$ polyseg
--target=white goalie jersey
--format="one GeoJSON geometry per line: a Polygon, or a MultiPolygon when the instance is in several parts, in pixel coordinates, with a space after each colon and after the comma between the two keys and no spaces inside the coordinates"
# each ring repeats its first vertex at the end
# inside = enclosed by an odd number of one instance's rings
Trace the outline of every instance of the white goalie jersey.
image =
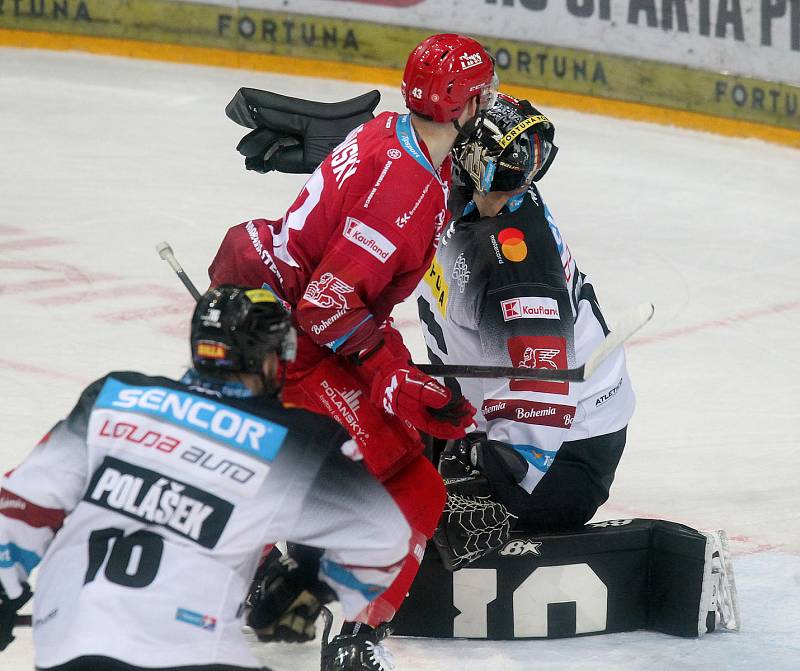
{"type": "MultiPolygon", "coordinates": [[[[415,292],[430,363],[512,366],[536,369],[573,367],[583,364],[608,331],[589,278],[579,271],[570,251],[536,187],[532,186],[516,212],[505,211],[493,218],[479,218],[473,204],[460,201],[456,190],[450,204],[452,211],[467,213],[446,227],[432,265],[415,292]]],[[[458,385],[467,399],[479,410],[475,420],[490,439],[511,444],[529,463],[528,475],[520,485],[530,493],[547,470],[563,442],[612,433],[625,427],[633,412],[635,400],[626,368],[624,351],[620,348],[585,382],[547,382],[517,379],[444,379],[449,386],[458,385]]]]}
{"type": "Polygon", "coordinates": [[[242,635],[244,599],[264,545],[284,539],[325,549],[319,575],[336,591],[346,614],[353,618],[391,583],[408,551],[410,531],[405,519],[381,485],[360,466],[340,454],[348,434],[328,418],[285,408],[265,397],[233,398],[166,379],[131,373],[113,373],[87,388],[69,417],[58,423],[19,467],[6,476],[0,496],[0,583],[11,598],[18,596],[32,569],[38,565],[33,624],[37,667],[53,667],[83,656],[106,656],[143,668],[217,664],[261,668],[242,635]]]}

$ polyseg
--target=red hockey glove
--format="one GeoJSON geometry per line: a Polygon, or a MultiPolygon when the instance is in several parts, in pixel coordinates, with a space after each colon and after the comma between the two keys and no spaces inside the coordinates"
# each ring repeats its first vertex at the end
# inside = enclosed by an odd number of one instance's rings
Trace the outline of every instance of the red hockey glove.
{"type": "Polygon", "coordinates": [[[437,438],[452,439],[461,437],[472,424],[475,408],[463,398],[453,400],[450,391],[436,380],[420,371],[405,358],[392,352],[389,347],[383,345],[362,360],[362,365],[373,374],[370,398],[372,402],[383,407],[386,412],[408,422],[416,428],[437,438]]]}

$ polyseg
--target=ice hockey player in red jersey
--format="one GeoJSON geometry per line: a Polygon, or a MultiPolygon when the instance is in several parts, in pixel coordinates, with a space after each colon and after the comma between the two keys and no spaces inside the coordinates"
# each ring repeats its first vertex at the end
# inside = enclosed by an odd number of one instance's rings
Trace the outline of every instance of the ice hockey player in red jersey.
{"type": "Polygon", "coordinates": [[[465,36],[447,34],[428,37],[409,55],[401,90],[410,114],[385,112],[351,131],[314,172],[281,220],[255,219],[229,229],[208,271],[213,286],[232,282],[269,288],[289,305],[299,331],[297,360],[287,368],[284,402],[331,415],[355,437],[368,469],[380,478],[406,516],[413,533],[412,549],[398,579],[371,607],[362,623],[345,623],[341,634],[322,650],[324,670],[384,669],[375,651],[380,639],[374,627],[392,619],[416,574],[426,539],[432,535],[444,505],[445,491],[438,472],[425,457],[418,430],[442,438],[459,438],[471,426],[474,407],[410,364],[410,355],[389,319],[393,307],[409,296],[430,264],[448,216],[447,204],[451,175],[450,151],[457,137],[470,131],[494,102],[497,86],[492,59],[479,43],[465,36]]]}

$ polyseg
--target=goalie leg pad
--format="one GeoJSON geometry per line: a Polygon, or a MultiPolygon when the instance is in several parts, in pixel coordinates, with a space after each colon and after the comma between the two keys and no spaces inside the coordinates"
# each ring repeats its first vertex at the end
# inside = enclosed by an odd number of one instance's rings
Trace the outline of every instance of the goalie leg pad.
{"type": "Polygon", "coordinates": [[[707,538],[706,554],[698,629],[700,635],[714,630],[717,624],[724,629],[738,631],[741,626],[741,618],[738,597],[726,533],[722,529],[704,534],[707,538]],[[707,615],[704,623],[703,614],[707,615]]]}
{"type": "Polygon", "coordinates": [[[646,629],[689,638],[705,634],[718,616],[721,628],[732,629],[741,625],[735,586],[724,535],[719,532],[705,534],[677,523],[660,520],[630,519],[591,523],[577,532],[533,534],[515,530],[500,548],[462,566],[458,572],[448,572],[435,548],[429,547],[408,598],[393,621],[395,634],[439,638],[485,638],[495,640],[573,636],[581,634],[608,633],[646,629]]]}

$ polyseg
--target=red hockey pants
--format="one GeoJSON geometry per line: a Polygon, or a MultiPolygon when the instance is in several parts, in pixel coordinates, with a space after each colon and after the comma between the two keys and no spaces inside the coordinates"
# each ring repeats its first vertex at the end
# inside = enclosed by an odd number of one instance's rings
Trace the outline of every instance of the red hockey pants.
{"type": "Polygon", "coordinates": [[[423,455],[423,445],[416,430],[370,401],[369,394],[371,383],[361,368],[320,348],[300,332],[297,361],[288,368],[283,394],[284,403],[329,415],[347,429],[359,447],[368,470],[379,478],[405,516],[412,529],[412,545],[400,574],[389,588],[370,607],[362,619],[372,626],[391,619],[403,601],[418,570],[426,540],[432,536],[443,510],[446,494],[442,479],[435,468],[423,455]]]}

